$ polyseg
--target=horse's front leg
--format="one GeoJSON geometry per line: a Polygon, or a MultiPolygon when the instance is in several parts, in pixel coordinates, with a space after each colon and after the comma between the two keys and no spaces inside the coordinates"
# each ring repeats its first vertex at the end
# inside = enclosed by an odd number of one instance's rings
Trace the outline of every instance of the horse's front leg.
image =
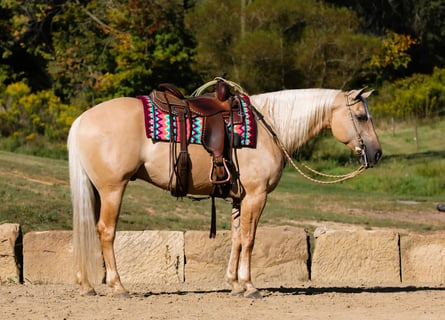
{"type": "Polygon", "coordinates": [[[117,269],[114,250],[114,243],[116,228],[122,197],[125,188],[125,187],[114,190],[101,193],[101,206],[99,219],[97,225],[97,229],[101,243],[106,270],[106,282],[113,290],[113,295],[119,297],[127,298],[129,295],[128,291],[123,287],[117,269]]]}
{"type": "Polygon", "coordinates": [[[231,233],[231,252],[227,269],[226,274],[226,281],[231,285],[232,289],[232,295],[239,296],[244,295],[245,289],[239,284],[238,279],[238,263],[241,250],[240,220],[240,202],[238,199],[234,199],[232,210],[231,233]]]}
{"type": "Polygon", "coordinates": [[[252,283],[251,278],[251,258],[254,245],[256,230],[258,222],[266,202],[266,193],[254,196],[246,196],[241,203],[239,218],[239,225],[237,228],[237,221],[232,216],[232,249],[227,272],[227,278],[232,275],[232,293],[240,293],[242,288],[244,292],[244,296],[251,298],[261,298],[261,294],[252,283]],[[237,265],[236,277],[233,276],[233,272],[237,265]]]}

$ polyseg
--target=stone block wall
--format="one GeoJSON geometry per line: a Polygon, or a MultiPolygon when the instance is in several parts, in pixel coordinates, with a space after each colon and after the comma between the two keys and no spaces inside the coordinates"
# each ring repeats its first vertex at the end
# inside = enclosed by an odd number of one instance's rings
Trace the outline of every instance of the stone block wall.
{"type": "MultiPolygon", "coordinates": [[[[260,227],[257,232],[255,245],[252,256],[252,275],[254,283],[258,286],[278,286],[282,285],[295,286],[303,281],[307,281],[309,277],[307,265],[309,257],[308,248],[308,235],[302,228],[288,227],[260,227]]],[[[216,239],[209,239],[209,232],[197,231],[189,231],[185,233],[186,282],[204,282],[218,284],[223,284],[231,247],[230,231],[218,232],[216,239]]]]}
{"type": "MultiPolygon", "coordinates": [[[[351,286],[394,285],[404,283],[411,285],[445,286],[445,232],[402,235],[392,230],[366,230],[362,228],[346,228],[338,229],[318,228],[314,234],[315,241],[309,242],[308,233],[301,228],[281,226],[258,228],[252,259],[252,274],[254,283],[259,287],[275,287],[279,286],[294,287],[310,280],[317,284],[351,286]]],[[[208,239],[208,232],[198,231],[179,232],[175,231],[121,231],[116,234],[115,247],[118,269],[124,284],[170,284],[186,282],[220,287],[223,283],[230,252],[230,231],[218,231],[216,239],[208,239]]],[[[25,282],[36,284],[74,283],[72,231],[48,231],[27,233],[22,237],[19,224],[2,224],[0,228],[0,283],[25,282]]],[[[104,278],[104,269],[99,280],[104,278]]]]}
{"type": "Polygon", "coordinates": [[[0,284],[5,283],[18,283],[22,281],[22,263],[23,265],[22,256],[22,241],[21,243],[22,235],[19,224],[6,223],[0,225],[0,284]]]}
{"type": "Polygon", "coordinates": [[[329,230],[316,230],[316,234],[315,247],[312,262],[312,280],[319,282],[325,282],[355,285],[376,285],[396,283],[400,282],[399,236],[397,232],[392,231],[380,230],[372,231],[360,229],[333,229],[329,230]]]}
{"type": "Polygon", "coordinates": [[[436,285],[445,285],[445,233],[444,231],[426,235],[414,234],[402,236],[400,245],[401,249],[401,273],[402,281],[409,284],[436,285]]]}
{"type": "Polygon", "coordinates": [[[115,247],[116,262],[122,283],[133,284],[142,283],[146,284],[169,283],[173,283],[184,282],[184,233],[176,231],[120,231],[116,232],[115,247]]]}

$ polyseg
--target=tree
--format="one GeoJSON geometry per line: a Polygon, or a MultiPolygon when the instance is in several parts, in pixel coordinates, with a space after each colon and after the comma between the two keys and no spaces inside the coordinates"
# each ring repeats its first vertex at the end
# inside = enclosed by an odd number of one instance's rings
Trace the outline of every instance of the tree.
{"type": "Polygon", "coordinates": [[[417,62],[413,66],[412,71],[415,72],[429,73],[433,71],[434,67],[445,68],[445,45],[444,41],[445,37],[445,0],[426,0],[416,1],[412,0],[414,10],[411,13],[410,19],[407,23],[407,30],[411,25],[413,36],[421,40],[419,46],[414,46],[413,55],[413,60],[417,62]]]}
{"type": "Polygon", "coordinates": [[[344,8],[338,8],[312,0],[293,1],[289,0],[268,1],[264,0],[225,0],[199,3],[186,16],[187,25],[197,37],[197,63],[194,69],[201,74],[208,75],[227,72],[231,78],[242,83],[251,93],[290,88],[312,86],[342,88],[352,84],[362,76],[363,68],[377,48],[379,42],[377,38],[357,33],[359,25],[359,21],[354,13],[344,8]]]}
{"type": "Polygon", "coordinates": [[[190,36],[184,33],[182,23],[184,11],[183,1],[154,1],[146,2],[133,0],[119,1],[96,0],[84,5],[78,1],[68,4],[62,13],[56,17],[53,35],[55,54],[55,60],[50,63],[49,70],[54,79],[54,88],[63,99],[86,107],[116,96],[133,96],[150,92],[160,82],[172,82],[183,88],[189,89],[196,86],[196,78],[190,75],[189,66],[193,56],[193,43],[190,36]]]}
{"type": "Polygon", "coordinates": [[[51,38],[50,34],[52,17],[62,8],[64,1],[56,0],[44,1],[0,0],[0,27],[2,31],[0,35],[0,65],[4,65],[3,70],[9,76],[5,80],[7,84],[12,82],[24,80],[29,83],[33,90],[47,89],[51,87],[51,79],[46,69],[47,61],[50,57],[51,49],[51,38]]]}
{"type": "Polygon", "coordinates": [[[184,31],[183,16],[189,2],[180,0],[171,1],[103,0],[82,1],[78,0],[22,1],[0,0],[0,26],[6,31],[0,35],[0,135],[16,146],[41,141],[64,144],[71,122],[84,110],[104,100],[117,96],[134,96],[148,93],[161,82],[172,82],[187,91],[194,90],[200,83],[199,78],[190,72],[190,64],[193,58],[193,39],[184,31]]]}
{"type": "Polygon", "coordinates": [[[310,11],[305,15],[306,26],[299,41],[296,45],[296,66],[301,71],[303,88],[309,86],[339,88],[343,89],[362,85],[367,82],[368,73],[366,68],[371,56],[376,52],[381,41],[373,36],[363,34],[359,32],[360,21],[355,13],[345,8],[338,8],[323,4],[319,6],[312,6],[310,11]]]}
{"type": "Polygon", "coordinates": [[[392,32],[388,32],[387,37],[381,41],[381,49],[371,57],[370,66],[374,75],[375,75],[377,83],[381,83],[385,80],[390,80],[396,78],[400,71],[405,71],[408,67],[412,60],[412,59],[409,53],[410,48],[418,42],[416,39],[414,39],[408,35],[402,35],[392,32]]]}
{"type": "Polygon", "coordinates": [[[410,36],[420,41],[408,52],[412,57],[412,62],[405,72],[398,76],[405,76],[414,72],[427,73],[431,73],[435,66],[442,68],[445,67],[445,44],[443,40],[445,37],[445,0],[378,0],[374,1],[364,0],[325,0],[328,2],[353,9],[362,18],[361,31],[371,33],[384,37],[389,32],[410,36]]]}

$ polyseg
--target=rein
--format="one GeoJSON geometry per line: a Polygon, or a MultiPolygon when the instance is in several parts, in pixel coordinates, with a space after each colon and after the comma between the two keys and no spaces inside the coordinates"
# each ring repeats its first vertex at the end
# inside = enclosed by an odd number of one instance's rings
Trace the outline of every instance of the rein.
{"type": "MultiPolygon", "coordinates": [[[[350,173],[342,175],[334,175],[322,173],[311,168],[302,162],[301,165],[309,171],[316,175],[335,180],[322,180],[314,178],[310,176],[297,166],[289,154],[281,141],[275,132],[270,124],[265,120],[263,115],[254,107],[252,105],[252,109],[256,117],[261,123],[265,129],[269,132],[277,146],[279,147],[285,156],[288,161],[297,171],[301,175],[306,179],[312,182],[323,184],[332,184],[339,183],[346,180],[353,178],[361,173],[366,170],[366,166],[362,165],[357,169],[350,173]]],[[[363,146],[359,151],[364,152],[363,146]]],[[[357,128],[355,128],[357,133],[358,134],[357,128]]],[[[362,141],[361,138],[360,136],[360,141],[362,141]]],[[[354,126],[356,126],[354,121],[354,126]]]]}
{"type": "Polygon", "coordinates": [[[321,184],[332,184],[339,183],[346,180],[353,178],[363,172],[367,168],[363,165],[354,171],[350,173],[342,175],[336,175],[326,174],[315,170],[303,163],[300,164],[309,171],[319,176],[329,178],[335,180],[322,180],[314,178],[310,176],[305,173],[298,167],[285,149],[278,137],[275,141],[282,151],[288,160],[297,171],[301,175],[306,179],[313,182],[321,184]]]}

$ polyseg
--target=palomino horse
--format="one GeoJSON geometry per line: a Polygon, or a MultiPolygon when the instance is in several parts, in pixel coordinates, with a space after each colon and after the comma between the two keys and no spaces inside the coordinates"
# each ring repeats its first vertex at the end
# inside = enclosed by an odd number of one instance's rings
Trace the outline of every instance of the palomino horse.
{"type": "MultiPolygon", "coordinates": [[[[76,119],[71,128],[68,140],[70,179],[73,205],[73,242],[77,280],[81,283],[81,293],[85,295],[96,294],[91,284],[95,273],[102,268],[101,263],[105,262],[107,284],[112,288],[115,296],[129,296],[121,282],[116,266],[113,244],[122,199],[126,186],[131,179],[139,178],[167,190],[170,181],[169,168],[169,143],[160,142],[154,143],[146,137],[143,118],[144,113],[141,101],[135,98],[118,98],[100,104],[88,110],[76,119]],[[103,255],[103,261],[100,257],[99,239],[103,255]]],[[[251,102],[265,118],[258,125],[257,148],[244,148],[235,150],[242,193],[230,192],[229,197],[233,198],[231,248],[226,277],[232,288],[232,294],[255,298],[262,296],[251,281],[251,258],[258,221],[265,206],[268,193],[272,192],[278,184],[286,163],[285,153],[279,146],[268,128],[272,128],[289,155],[324,128],[330,128],[337,140],[345,144],[360,156],[360,161],[367,167],[373,167],[381,157],[381,149],[366,102],[370,92],[364,93],[364,89],[347,92],[323,89],[287,90],[250,96],[251,102]]],[[[210,155],[201,145],[189,145],[191,169],[188,193],[195,195],[210,195],[212,188],[209,175],[211,168],[210,155]]]]}

